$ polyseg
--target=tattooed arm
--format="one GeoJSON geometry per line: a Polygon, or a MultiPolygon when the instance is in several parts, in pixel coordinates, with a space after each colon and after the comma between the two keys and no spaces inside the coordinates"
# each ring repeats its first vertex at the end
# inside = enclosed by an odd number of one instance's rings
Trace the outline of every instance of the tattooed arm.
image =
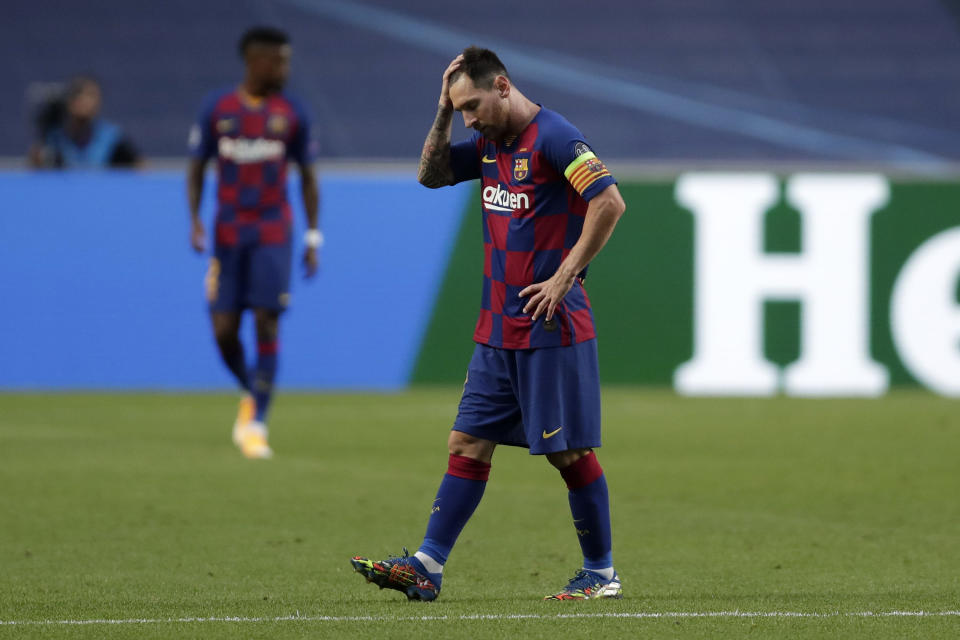
{"type": "Polygon", "coordinates": [[[453,110],[453,105],[449,95],[449,76],[460,66],[462,55],[453,60],[444,73],[437,114],[433,124],[425,140],[419,165],[418,176],[418,181],[423,185],[430,188],[436,188],[453,184],[454,176],[450,163],[450,145],[453,110]]]}
{"type": "Polygon", "coordinates": [[[441,106],[438,110],[435,120],[425,140],[420,161],[418,175],[418,181],[423,185],[430,188],[437,188],[453,184],[454,178],[452,169],[450,165],[450,147],[452,112],[452,107],[445,108],[441,106]]]}

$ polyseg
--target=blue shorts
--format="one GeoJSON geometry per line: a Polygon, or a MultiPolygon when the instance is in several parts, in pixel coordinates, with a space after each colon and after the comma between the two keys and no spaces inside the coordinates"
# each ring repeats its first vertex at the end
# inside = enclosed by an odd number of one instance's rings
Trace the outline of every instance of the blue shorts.
{"type": "Polygon", "coordinates": [[[261,308],[280,312],[286,309],[289,301],[292,250],[290,244],[272,245],[251,244],[234,246],[216,246],[206,277],[207,298],[211,312],[241,311],[250,308],[261,308]]]}
{"type": "Polygon", "coordinates": [[[524,350],[503,349],[477,344],[469,366],[463,394],[453,429],[473,436],[502,444],[527,447],[531,454],[546,454],[568,450],[601,446],[601,424],[600,391],[596,339],[569,346],[524,350]]]}

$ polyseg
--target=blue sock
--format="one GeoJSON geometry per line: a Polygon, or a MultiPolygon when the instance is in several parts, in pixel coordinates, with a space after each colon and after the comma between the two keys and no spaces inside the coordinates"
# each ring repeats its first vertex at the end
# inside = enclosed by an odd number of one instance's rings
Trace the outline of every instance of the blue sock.
{"type": "MultiPolygon", "coordinates": [[[[451,454],[449,458],[448,469],[442,480],[434,501],[424,540],[418,550],[429,556],[440,565],[444,565],[460,533],[480,502],[484,492],[491,465],[474,459],[451,454]]],[[[430,573],[431,579],[439,579],[440,573],[430,573]]]]}
{"type": "Polygon", "coordinates": [[[256,406],[255,420],[259,422],[265,422],[267,413],[272,396],[274,383],[277,367],[277,341],[271,342],[258,342],[258,355],[256,364],[253,374],[253,381],[252,390],[256,406]]]}
{"type": "Polygon", "coordinates": [[[608,490],[604,474],[593,452],[561,471],[569,489],[568,498],[578,538],[584,557],[584,569],[605,569],[613,566],[612,555],[612,542],[608,490]]]}

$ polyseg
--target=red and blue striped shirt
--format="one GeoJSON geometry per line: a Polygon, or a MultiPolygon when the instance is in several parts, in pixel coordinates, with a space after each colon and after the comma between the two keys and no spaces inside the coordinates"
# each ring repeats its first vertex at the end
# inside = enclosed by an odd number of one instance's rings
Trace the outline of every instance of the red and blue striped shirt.
{"type": "Polygon", "coordinates": [[[291,240],[292,215],[287,196],[287,164],[290,159],[304,166],[310,163],[310,121],[304,109],[290,96],[280,93],[260,99],[252,99],[241,94],[239,89],[216,91],[208,97],[190,134],[190,148],[192,156],[205,160],[216,156],[218,172],[217,211],[214,235],[217,245],[236,246],[241,236],[261,244],[285,244],[291,240]]]}
{"type": "Polygon", "coordinates": [[[579,275],[572,288],[559,305],[550,324],[541,317],[535,323],[522,310],[527,301],[518,295],[525,287],[551,278],[581,235],[589,200],[617,181],[595,155],[577,129],[556,112],[542,108],[517,138],[498,143],[475,133],[471,139],[451,146],[451,165],[456,183],[480,178],[485,259],[480,313],[474,335],[475,342],[508,349],[523,349],[566,346],[594,338],[596,333],[591,306],[582,282],[586,269],[579,275]]]}

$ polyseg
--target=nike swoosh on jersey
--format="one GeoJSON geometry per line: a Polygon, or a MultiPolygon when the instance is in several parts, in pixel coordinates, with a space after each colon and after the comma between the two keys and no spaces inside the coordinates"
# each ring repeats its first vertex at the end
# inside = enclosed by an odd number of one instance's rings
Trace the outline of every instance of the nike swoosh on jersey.
{"type": "Polygon", "coordinates": [[[482,162],[485,163],[496,163],[496,158],[489,158],[485,155],[483,156],[482,157],[482,162]]]}
{"type": "Polygon", "coordinates": [[[562,427],[560,427],[549,433],[544,430],[543,431],[542,435],[543,439],[548,439],[552,437],[562,430],[562,427]]]}

